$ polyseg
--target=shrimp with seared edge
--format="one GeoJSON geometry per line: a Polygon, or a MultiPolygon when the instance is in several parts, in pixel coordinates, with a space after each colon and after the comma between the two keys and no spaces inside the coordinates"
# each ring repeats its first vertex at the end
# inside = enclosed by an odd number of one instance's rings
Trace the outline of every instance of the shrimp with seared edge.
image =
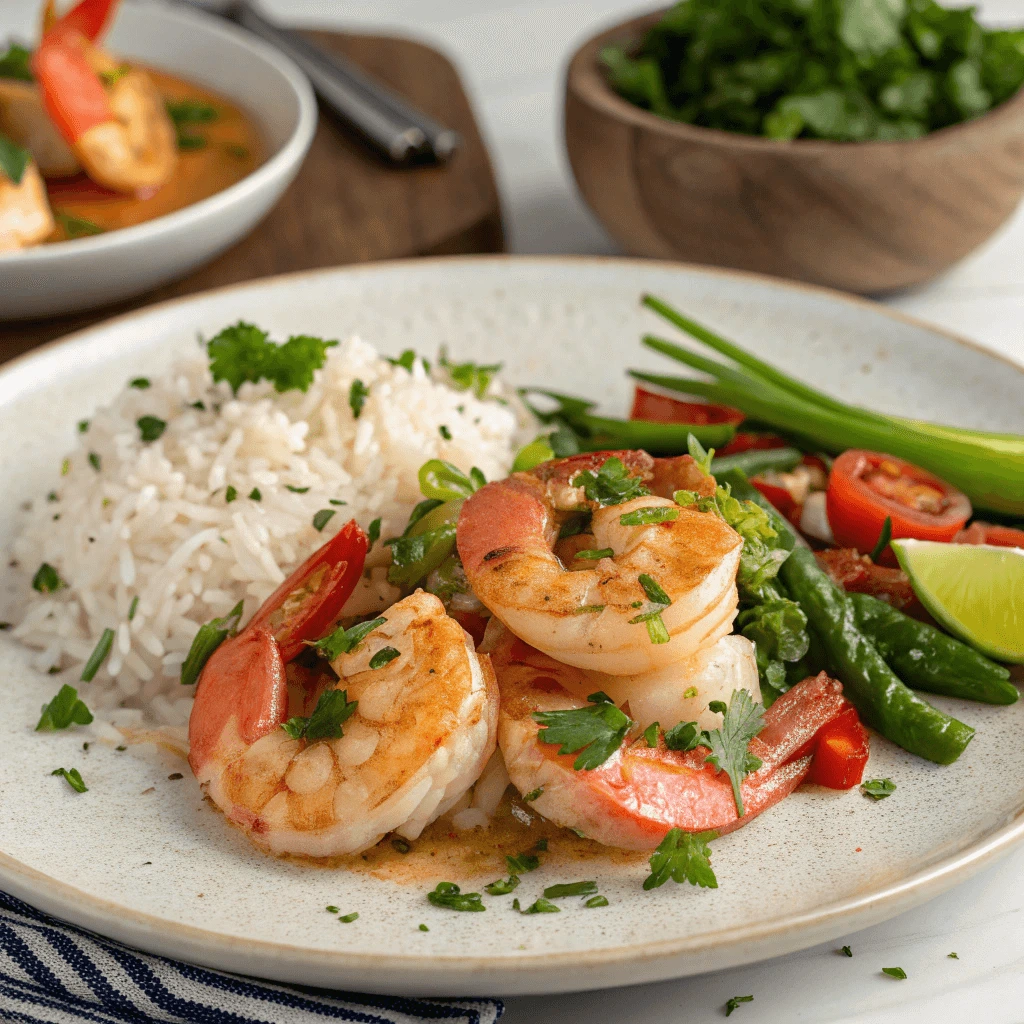
{"type": "Polygon", "coordinates": [[[259,846],[273,853],[324,857],[355,853],[374,845],[389,830],[414,839],[428,823],[451,808],[475,783],[495,749],[498,697],[490,659],[475,652],[473,641],[434,596],[418,591],[398,602],[370,624],[330,631],[360,577],[367,548],[366,535],[352,522],[303,565],[265,603],[242,632],[220,645],[203,668],[189,725],[190,765],[208,797],[259,846]],[[330,655],[333,671],[295,659],[308,644],[321,638],[321,649],[330,655]]]}
{"type": "Polygon", "coordinates": [[[661,669],[690,657],[730,633],[737,608],[736,574],[742,546],[742,538],[717,515],[678,506],[670,496],[679,489],[706,496],[714,494],[715,480],[701,471],[690,455],[658,460],[641,451],[593,453],[552,461],[481,488],[465,502],[458,521],[457,544],[463,566],[476,597],[519,638],[565,664],[615,675],[638,675],[661,669]],[[665,630],[655,643],[647,625],[657,615],[665,630]]]}
{"type": "MultiPolygon", "coordinates": [[[[633,727],[610,755],[596,767],[576,769],[574,754],[559,754],[560,744],[544,741],[536,716],[594,707],[595,690],[603,681],[598,675],[560,664],[499,627],[489,633],[488,642],[502,694],[498,741],[512,782],[522,793],[534,792],[530,806],[545,817],[606,845],[637,850],[655,849],[671,828],[694,833],[731,831],[785,798],[807,777],[812,766],[815,739],[824,728],[851,710],[839,683],[823,674],[803,681],[776,700],[763,716],[763,726],[748,744],[756,767],[741,781],[739,802],[726,773],[706,761],[710,749],[701,741],[690,749],[668,749],[663,732],[653,745],[633,727]]],[[[712,691],[705,690],[700,700],[706,713],[712,691]]]]}
{"type": "MultiPolygon", "coordinates": [[[[55,224],[48,201],[45,186],[36,165],[26,155],[16,180],[8,176],[0,166],[0,253],[28,247],[43,241],[55,231],[55,224]]],[[[11,154],[15,160],[19,154],[11,154]]]]}

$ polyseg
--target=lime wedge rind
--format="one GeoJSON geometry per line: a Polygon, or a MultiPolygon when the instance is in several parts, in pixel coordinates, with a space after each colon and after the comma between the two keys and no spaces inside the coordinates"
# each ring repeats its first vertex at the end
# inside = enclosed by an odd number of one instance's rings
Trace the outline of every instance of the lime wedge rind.
{"type": "Polygon", "coordinates": [[[1024,663],[1024,549],[976,545],[963,545],[904,539],[891,542],[901,567],[907,574],[918,598],[935,619],[952,634],[998,662],[1024,663]]]}

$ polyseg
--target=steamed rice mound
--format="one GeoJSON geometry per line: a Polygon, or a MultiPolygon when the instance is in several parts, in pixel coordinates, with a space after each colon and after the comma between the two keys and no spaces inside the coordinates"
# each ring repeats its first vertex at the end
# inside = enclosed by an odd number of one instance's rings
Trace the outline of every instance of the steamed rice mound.
{"type": "MultiPolygon", "coordinates": [[[[380,517],[382,540],[400,533],[420,495],[417,473],[424,461],[441,457],[466,471],[477,465],[490,480],[506,475],[526,426],[522,407],[496,379],[483,399],[453,386],[442,369],[429,374],[419,359],[409,371],[380,358],[371,346],[354,338],[331,349],[308,391],[278,394],[270,383],[243,384],[235,397],[226,383],[214,384],[204,357],[180,362],[145,388],[128,387],[82,426],[79,446],[65,461],[51,494],[34,502],[28,526],[12,550],[27,583],[43,562],[53,566],[66,586],[49,595],[30,590],[13,635],[39,651],[33,666],[44,673],[55,668],[74,685],[105,627],[116,630],[112,651],[91,684],[82,684],[82,694],[93,711],[122,707],[141,708],[151,722],[177,726],[187,721],[192,695],[178,684],[180,666],[200,625],[245,600],[243,623],[298,564],[353,517],[365,528],[380,517]],[[157,440],[143,442],[137,420],[150,415],[167,423],[157,440]],[[358,419],[349,404],[350,388],[357,378],[370,390],[358,419]],[[325,509],[335,513],[319,533],[313,526],[314,515],[325,509]]],[[[378,542],[371,551],[363,581],[345,608],[346,615],[368,614],[387,607],[399,594],[386,580],[389,551],[378,542]]]]}

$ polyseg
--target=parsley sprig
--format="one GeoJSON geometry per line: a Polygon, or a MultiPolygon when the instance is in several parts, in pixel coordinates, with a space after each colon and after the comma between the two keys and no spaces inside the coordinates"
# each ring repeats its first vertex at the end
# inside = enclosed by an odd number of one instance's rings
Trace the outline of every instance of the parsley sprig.
{"type": "Polygon", "coordinates": [[[314,710],[308,718],[296,716],[291,718],[280,726],[292,739],[304,739],[308,743],[323,739],[335,739],[343,736],[342,724],[356,711],[358,701],[348,701],[346,690],[330,689],[321,694],[314,710]]]}
{"type": "Polygon", "coordinates": [[[268,333],[249,323],[241,321],[234,325],[225,328],[206,344],[213,381],[227,381],[236,395],[243,382],[271,381],[278,393],[296,389],[306,392],[313,381],[314,372],[324,366],[327,350],[338,343],[306,335],[291,336],[284,344],[277,344],[269,339],[268,333]]]}
{"type": "Polygon", "coordinates": [[[343,653],[351,653],[364,641],[367,636],[387,621],[386,617],[381,616],[374,619],[354,625],[348,628],[339,625],[332,633],[310,645],[316,649],[320,655],[332,661],[343,653]]]}
{"type": "Polygon", "coordinates": [[[639,497],[648,496],[650,492],[639,478],[629,474],[622,460],[614,456],[607,459],[596,472],[589,470],[582,471],[573,478],[571,482],[574,487],[582,487],[587,500],[602,506],[621,504],[639,497]]]}
{"type": "Polygon", "coordinates": [[[643,889],[648,890],[659,887],[671,879],[678,883],[688,882],[696,886],[707,888],[718,888],[717,879],[710,864],[710,842],[718,837],[718,832],[687,833],[678,828],[671,828],[649,859],[651,874],[644,880],[643,889]]]}
{"type": "Polygon", "coordinates": [[[441,348],[438,358],[438,363],[448,374],[452,385],[456,390],[463,391],[471,390],[477,399],[483,399],[489,388],[493,378],[502,368],[502,364],[479,364],[472,362],[454,363],[449,361],[446,348],[441,348]]]}
{"type": "Polygon", "coordinates": [[[558,754],[580,753],[573,763],[574,770],[591,770],[600,766],[621,746],[633,724],[632,720],[617,707],[605,693],[597,692],[588,697],[591,706],[550,712],[533,712],[533,718],[542,726],[537,735],[541,742],[561,745],[558,754]]]}
{"type": "Polygon", "coordinates": [[[706,761],[726,773],[730,780],[739,817],[743,817],[744,813],[740,784],[747,774],[761,767],[762,761],[748,751],[749,741],[763,729],[764,706],[756,703],[746,689],[734,691],[728,705],[720,701],[709,702],[709,710],[724,714],[721,728],[704,734],[705,740],[711,751],[706,761]]]}
{"type": "Polygon", "coordinates": [[[65,729],[74,724],[87,725],[93,721],[93,716],[83,701],[79,699],[77,689],[65,683],[50,702],[42,706],[40,719],[34,730],[46,732],[65,729]]]}

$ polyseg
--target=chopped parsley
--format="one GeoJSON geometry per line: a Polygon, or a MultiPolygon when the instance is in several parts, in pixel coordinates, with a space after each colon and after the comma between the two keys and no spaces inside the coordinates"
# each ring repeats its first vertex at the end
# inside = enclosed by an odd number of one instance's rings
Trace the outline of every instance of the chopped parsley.
{"type": "Polygon", "coordinates": [[[225,492],[225,503],[231,503],[237,499],[237,490],[233,485],[228,485],[225,492]]]}
{"type": "Polygon", "coordinates": [[[255,501],[262,501],[262,496],[261,491],[255,486],[248,495],[248,499],[255,501]]]}
{"type": "Polygon", "coordinates": [[[605,896],[598,894],[585,901],[584,906],[587,908],[595,908],[609,906],[609,901],[605,896]]]}
{"type": "MultiPolygon", "coordinates": [[[[115,630],[105,627],[100,638],[83,668],[80,678],[82,682],[91,682],[102,664],[110,653],[115,637],[115,630]]],[[[136,603],[139,598],[135,598],[136,603]]]]}
{"type": "Polygon", "coordinates": [[[884,967],[881,969],[883,974],[898,980],[907,980],[907,975],[904,969],[900,967],[884,967]]]}
{"type": "Polygon", "coordinates": [[[896,791],[896,784],[889,778],[881,779],[870,779],[861,784],[860,789],[863,794],[871,797],[875,800],[881,800],[886,798],[896,791]]]}
{"type": "Polygon", "coordinates": [[[88,791],[88,787],[86,786],[78,769],[74,768],[69,770],[64,768],[58,768],[49,773],[53,776],[60,776],[64,778],[72,789],[78,793],[84,793],[88,791]]]}
{"type": "Polygon", "coordinates": [[[369,634],[388,620],[382,616],[374,619],[351,626],[347,629],[339,625],[332,633],[310,645],[316,648],[321,655],[331,661],[343,653],[350,653],[356,649],[369,634]]]}
{"type": "Polygon", "coordinates": [[[597,882],[592,880],[569,883],[560,883],[544,888],[543,895],[545,899],[555,899],[576,896],[588,896],[597,893],[597,882]]]}
{"type": "Polygon", "coordinates": [[[560,540],[586,532],[591,528],[592,517],[592,513],[588,511],[587,512],[575,514],[566,519],[559,530],[558,539],[560,540]]]}
{"type": "Polygon", "coordinates": [[[601,506],[620,504],[635,498],[649,495],[649,491],[640,479],[629,474],[623,462],[614,456],[607,459],[597,471],[586,470],[576,475],[571,482],[573,486],[582,487],[587,499],[601,506]]]}
{"type": "Polygon", "coordinates": [[[729,706],[719,700],[708,703],[709,711],[723,713],[722,726],[718,729],[703,734],[703,742],[712,750],[705,760],[728,775],[731,782],[738,815],[743,818],[744,810],[740,787],[741,780],[749,773],[761,767],[761,760],[748,752],[749,741],[763,729],[764,706],[755,703],[747,690],[741,689],[733,692],[729,706]]]}
{"type": "MultiPolygon", "coordinates": [[[[415,350],[411,349],[405,349],[399,357],[395,358],[389,357],[384,357],[391,365],[399,367],[411,373],[417,357],[415,350]]],[[[426,369],[429,370],[429,363],[424,359],[420,359],[426,369]]]]}
{"type": "Polygon", "coordinates": [[[79,433],[85,433],[89,430],[90,422],[88,419],[78,421],[77,428],[79,433]]]}
{"type": "Polygon", "coordinates": [[[420,923],[417,929],[422,932],[429,932],[429,928],[426,924],[420,923]]]}
{"type": "Polygon", "coordinates": [[[947,954],[947,958],[955,959],[959,959],[958,955],[956,952],[952,952],[947,954]]]}
{"type": "Polygon", "coordinates": [[[392,847],[399,853],[403,855],[410,853],[412,848],[410,843],[402,837],[394,837],[391,841],[392,847]]]}
{"type": "Polygon", "coordinates": [[[52,593],[66,586],[59,576],[55,568],[44,561],[34,575],[31,584],[36,591],[43,593],[52,593]]]}
{"type": "Polygon", "coordinates": [[[363,409],[364,404],[370,393],[370,389],[358,378],[353,380],[349,390],[349,394],[348,399],[351,410],[355,419],[359,418],[363,409]]]}
{"type": "Polygon", "coordinates": [[[287,490],[293,493],[300,494],[306,493],[310,490],[310,486],[303,487],[299,487],[292,485],[285,485],[286,489],[287,490]]]}
{"type": "Polygon", "coordinates": [[[292,336],[282,345],[269,340],[268,333],[253,325],[240,321],[235,325],[224,329],[206,344],[211,373],[215,382],[226,381],[236,395],[243,382],[270,381],[279,393],[295,389],[306,392],[312,382],[315,371],[325,365],[327,349],[338,343],[304,335],[292,336]]]}
{"type": "Polygon", "coordinates": [[[698,689],[694,686],[690,686],[684,690],[683,695],[683,699],[689,699],[694,698],[698,696],[698,689]]]}
{"type": "Polygon", "coordinates": [[[710,862],[710,842],[718,836],[717,832],[688,833],[672,827],[649,859],[651,874],[644,880],[643,889],[648,890],[659,887],[670,879],[678,883],[688,882],[694,885],[706,888],[717,888],[718,883],[710,862]]]}
{"type": "Polygon", "coordinates": [[[313,517],[312,522],[313,527],[320,533],[332,517],[336,514],[336,510],[332,509],[323,509],[316,512],[313,517]]]}
{"type": "Polygon", "coordinates": [[[446,425],[441,424],[438,429],[440,435],[444,440],[448,441],[452,441],[452,434],[450,430],[446,425]]]}
{"type": "Polygon", "coordinates": [[[369,659],[369,668],[373,670],[379,669],[385,666],[400,656],[400,652],[395,647],[385,646],[378,651],[369,659]]]}
{"type": "Polygon", "coordinates": [[[586,549],[578,551],[574,556],[575,559],[588,560],[596,560],[613,557],[614,553],[613,548],[603,548],[599,549],[586,549]]]}
{"type": "Polygon", "coordinates": [[[841,954],[852,959],[853,955],[852,950],[849,945],[845,945],[840,950],[841,954]]]}
{"type": "Polygon", "coordinates": [[[434,890],[427,893],[427,899],[435,906],[456,911],[469,912],[481,912],[487,910],[482,903],[480,892],[462,893],[458,884],[447,882],[439,882],[434,890]]]}
{"type": "Polygon", "coordinates": [[[92,468],[98,472],[101,470],[101,460],[99,455],[93,451],[88,454],[88,461],[92,468]]]}
{"type": "Polygon", "coordinates": [[[516,855],[507,855],[505,858],[507,868],[510,874],[516,876],[531,872],[537,869],[540,863],[539,858],[535,855],[528,852],[524,852],[516,855]]]}
{"type": "Polygon", "coordinates": [[[151,415],[147,415],[137,419],[136,424],[140,432],[141,441],[149,443],[160,438],[164,432],[167,426],[166,421],[151,415]]]}
{"type": "Polygon", "coordinates": [[[464,391],[471,390],[478,399],[484,398],[496,373],[500,372],[503,364],[480,364],[469,362],[455,364],[448,361],[446,349],[442,348],[438,357],[439,365],[446,370],[450,378],[452,386],[457,390],[464,391]]]}
{"type": "Polygon", "coordinates": [[[653,525],[677,520],[680,514],[680,507],[658,506],[636,509],[619,517],[620,524],[624,526],[642,526],[653,525]]]}
{"type": "Polygon", "coordinates": [[[367,532],[369,546],[372,547],[380,538],[382,519],[379,517],[372,521],[369,525],[367,532]]]}
{"type": "Polygon", "coordinates": [[[349,923],[353,922],[359,918],[359,912],[353,912],[342,916],[339,916],[338,921],[342,923],[349,923]]]}
{"type": "Polygon", "coordinates": [[[343,736],[342,724],[356,711],[358,701],[347,701],[347,690],[330,689],[321,694],[314,711],[308,718],[296,716],[283,723],[281,727],[290,738],[298,740],[303,739],[308,743],[323,739],[335,739],[343,736]]]}
{"type": "Polygon", "coordinates": [[[167,100],[165,106],[169,116],[175,125],[190,124],[207,124],[218,120],[220,113],[216,107],[203,101],[191,99],[185,99],[176,101],[167,100]]]}
{"type": "Polygon", "coordinates": [[[75,239],[97,235],[105,233],[105,229],[93,221],[83,218],[62,210],[54,210],[54,216],[57,223],[68,239],[75,239]]]}
{"type": "Polygon", "coordinates": [[[142,390],[148,389],[151,385],[150,379],[145,377],[138,377],[131,380],[128,386],[135,389],[142,390]]]}
{"type": "Polygon", "coordinates": [[[541,796],[543,792],[543,787],[539,787],[523,795],[521,799],[525,802],[533,802],[541,796]]]}
{"type": "Polygon", "coordinates": [[[744,996],[732,996],[727,1002],[725,1006],[725,1016],[729,1016],[738,1008],[740,1004],[752,1002],[754,998],[753,995],[746,995],[744,996]]]}
{"type": "Polygon", "coordinates": [[[660,726],[658,721],[651,723],[644,731],[642,736],[648,748],[655,748],[658,744],[658,737],[660,726]]]}
{"type": "Polygon", "coordinates": [[[630,624],[645,623],[651,643],[656,644],[668,643],[671,638],[662,618],[662,612],[672,604],[671,600],[663,589],[654,578],[647,574],[640,574],[638,580],[651,606],[647,611],[640,614],[629,620],[630,624]]]}
{"type": "Polygon", "coordinates": [[[510,894],[520,883],[519,877],[512,873],[507,880],[499,879],[484,886],[484,890],[489,894],[494,896],[510,894]]]}
{"type": "Polygon", "coordinates": [[[681,722],[665,732],[665,740],[666,746],[669,750],[685,752],[693,750],[704,741],[704,734],[696,722],[681,722]]]}
{"type": "Polygon", "coordinates": [[[31,153],[26,149],[18,146],[4,135],[0,133],[0,172],[12,181],[13,185],[19,185],[31,159],[31,153]]]}
{"type": "Polygon", "coordinates": [[[83,701],[79,700],[77,689],[65,683],[50,702],[42,706],[41,716],[34,731],[50,732],[69,728],[72,724],[87,725],[93,721],[93,716],[83,701]]]}
{"type": "Polygon", "coordinates": [[[604,693],[594,693],[587,698],[592,706],[549,712],[534,712],[533,717],[542,727],[538,732],[538,739],[542,742],[561,745],[558,753],[564,755],[582,751],[572,764],[575,770],[591,770],[601,765],[619,749],[633,723],[604,693]]]}
{"type": "Polygon", "coordinates": [[[225,639],[234,636],[237,632],[240,619],[243,611],[244,601],[240,601],[226,616],[215,618],[201,626],[195,636],[187,656],[181,667],[180,681],[182,685],[192,685],[197,681],[202,670],[209,658],[225,639]]]}

